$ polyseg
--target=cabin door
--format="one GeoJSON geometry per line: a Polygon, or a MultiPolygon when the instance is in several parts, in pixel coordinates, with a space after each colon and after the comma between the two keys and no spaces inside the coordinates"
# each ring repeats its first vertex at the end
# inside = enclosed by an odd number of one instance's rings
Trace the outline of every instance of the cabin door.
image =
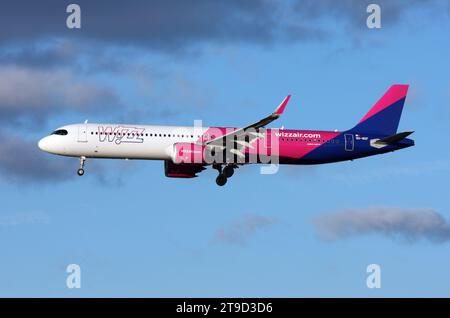
{"type": "Polygon", "coordinates": [[[345,141],[345,150],[348,151],[353,151],[354,149],[354,135],[352,134],[346,134],[344,135],[345,141]]]}
{"type": "Polygon", "coordinates": [[[86,124],[82,124],[78,126],[78,142],[87,142],[87,126],[86,124]]]}

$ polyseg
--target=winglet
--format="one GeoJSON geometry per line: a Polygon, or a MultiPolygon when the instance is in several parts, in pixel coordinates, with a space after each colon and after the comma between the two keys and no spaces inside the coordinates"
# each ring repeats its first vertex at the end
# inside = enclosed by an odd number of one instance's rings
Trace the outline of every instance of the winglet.
{"type": "Polygon", "coordinates": [[[273,115],[277,117],[281,116],[284,111],[285,107],[286,107],[288,102],[289,102],[291,95],[288,95],[281,103],[276,109],[273,114],[273,115]]]}

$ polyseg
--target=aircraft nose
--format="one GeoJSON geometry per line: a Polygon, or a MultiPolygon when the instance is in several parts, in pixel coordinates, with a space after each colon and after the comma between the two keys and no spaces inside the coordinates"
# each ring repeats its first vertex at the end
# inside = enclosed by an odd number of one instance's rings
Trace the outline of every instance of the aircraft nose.
{"type": "Polygon", "coordinates": [[[48,136],[43,138],[38,142],[38,147],[43,151],[44,151],[48,152],[49,150],[49,140],[48,136]]]}

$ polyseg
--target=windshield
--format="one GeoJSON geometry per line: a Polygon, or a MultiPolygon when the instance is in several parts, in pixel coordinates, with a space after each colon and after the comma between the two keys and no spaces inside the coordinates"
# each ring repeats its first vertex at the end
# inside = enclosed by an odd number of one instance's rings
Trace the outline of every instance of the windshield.
{"type": "Polygon", "coordinates": [[[59,129],[61,130],[57,130],[52,133],[52,135],[66,135],[68,134],[67,130],[63,129],[59,129]]]}

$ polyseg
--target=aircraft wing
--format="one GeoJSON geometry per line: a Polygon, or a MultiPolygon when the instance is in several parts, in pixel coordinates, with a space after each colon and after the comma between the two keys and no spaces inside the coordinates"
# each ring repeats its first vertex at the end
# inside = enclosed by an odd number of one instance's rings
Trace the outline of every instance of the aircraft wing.
{"type": "Polygon", "coordinates": [[[218,137],[212,140],[205,142],[205,145],[209,147],[214,147],[223,150],[227,148],[226,141],[234,141],[233,148],[229,150],[235,154],[239,156],[244,156],[243,151],[246,148],[252,148],[251,143],[257,139],[263,138],[263,135],[255,131],[256,130],[265,126],[275,120],[279,118],[283,113],[288,102],[289,102],[291,95],[288,95],[280,104],[273,113],[255,123],[249,125],[243,128],[238,129],[234,131],[218,137]],[[246,131],[251,128],[254,128],[249,132],[246,131]]]}

